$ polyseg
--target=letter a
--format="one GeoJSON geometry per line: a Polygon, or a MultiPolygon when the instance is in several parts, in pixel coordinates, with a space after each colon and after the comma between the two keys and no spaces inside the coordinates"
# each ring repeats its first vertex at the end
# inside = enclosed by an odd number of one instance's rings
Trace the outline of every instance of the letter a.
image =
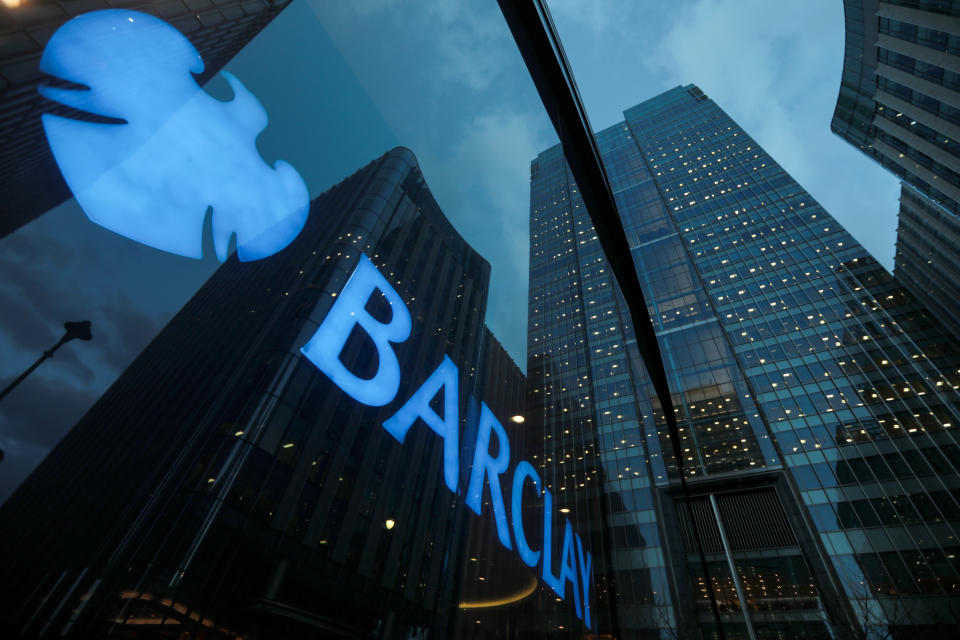
{"type": "Polygon", "coordinates": [[[399,295],[366,255],[361,254],[358,264],[326,317],[301,352],[339,387],[357,401],[370,406],[384,406],[393,400],[399,388],[401,378],[399,362],[390,343],[401,343],[409,337],[412,325],[409,311],[399,295]],[[360,326],[375,344],[379,360],[377,372],[372,379],[360,378],[347,369],[339,358],[354,326],[360,326]],[[385,296],[393,314],[388,323],[379,322],[364,308],[377,289],[385,296]]]}
{"type": "Polygon", "coordinates": [[[383,427],[402,444],[410,427],[419,418],[444,439],[444,475],[446,484],[452,492],[457,493],[459,470],[459,418],[458,395],[458,369],[449,357],[445,356],[443,361],[424,383],[416,390],[410,398],[396,413],[383,423],[383,427]],[[442,387],[444,392],[443,419],[430,406],[430,402],[439,392],[442,387]]]}
{"type": "Polygon", "coordinates": [[[565,597],[566,582],[570,582],[573,592],[575,611],[578,619],[582,619],[581,609],[580,586],[577,570],[577,561],[575,549],[575,538],[570,521],[565,519],[565,528],[559,578],[563,597],[565,597]]]}
{"type": "Polygon", "coordinates": [[[592,571],[592,559],[589,551],[584,552],[583,542],[581,538],[578,534],[576,537],[579,561],[579,565],[583,597],[584,625],[591,630],[590,601],[590,594],[593,574],[592,571]]]}

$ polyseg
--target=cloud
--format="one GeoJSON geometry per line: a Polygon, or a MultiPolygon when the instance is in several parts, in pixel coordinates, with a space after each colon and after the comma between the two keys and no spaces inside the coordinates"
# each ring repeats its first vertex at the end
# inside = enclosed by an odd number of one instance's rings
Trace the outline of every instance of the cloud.
{"type": "MultiPolygon", "coordinates": [[[[591,33],[593,38],[600,39],[599,46],[609,46],[611,37],[617,39],[625,37],[636,43],[638,35],[638,25],[650,23],[642,19],[645,15],[648,19],[651,12],[658,12],[664,8],[674,8],[673,3],[651,2],[638,2],[634,0],[593,0],[586,2],[579,0],[550,0],[549,9],[556,22],[576,23],[578,27],[586,30],[591,33]]],[[[562,41],[565,33],[560,32],[562,41]]]]}
{"type": "MultiPolygon", "coordinates": [[[[60,339],[65,321],[92,320],[93,340],[69,342],[0,402],[0,446],[7,454],[0,466],[0,496],[7,496],[63,436],[160,329],[173,312],[151,306],[161,294],[159,283],[172,279],[187,290],[191,280],[180,280],[177,268],[160,271],[170,258],[102,230],[86,220],[71,202],[4,238],[0,259],[0,309],[0,354],[0,384],[4,387],[60,339]]],[[[182,290],[180,297],[184,299],[192,292],[182,290]]]]}
{"type": "MultiPolygon", "coordinates": [[[[70,274],[70,263],[77,257],[70,246],[52,238],[45,239],[25,233],[17,233],[8,238],[0,255],[0,271],[6,275],[0,283],[0,307],[5,311],[0,317],[0,331],[7,355],[0,367],[0,376],[7,375],[12,377],[16,370],[25,368],[58,340],[62,333],[62,322],[69,320],[82,320],[84,311],[76,299],[76,283],[63,277],[70,274]]],[[[64,348],[57,352],[56,361],[73,375],[84,381],[91,381],[95,373],[71,350],[64,348]]]]}
{"type": "Polygon", "coordinates": [[[490,259],[492,268],[487,321],[518,363],[525,363],[526,309],[529,255],[529,169],[531,160],[553,143],[547,124],[541,115],[500,107],[474,117],[465,123],[446,154],[428,153],[420,156],[420,164],[438,202],[464,238],[482,255],[490,259]]]}
{"type": "Polygon", "coordinates": [[[437,45],[440,76],[444,81],[461,83],[474,92],[486,91],[499,75],[509,68],[513,58],[510,54],[515,46],[500,12],[492,8],[492,3],[485,5],[481,3],[437,2],[433,14],[438,17],[440,22],[435,32],[437,45]]]}
{"type": "Polygon", "coordinates": [[[398,77],[410,88],[420,89],[428,80],[435,91],[449,92],[453,84],[457,90],[466,89],[475,93],[486,91],[499,75],[510,68],[515,46],[501,13],[494,3],[458,2],[435,0],[418,3],[415,12],[408,5],[387,0],[368,0],[346,3],[333,3],[309,0],[308,4],[375,100],[384,95],[383,84],[371,80],[378,75],[387,79],[386,69],[402,72],[398,77]],[[370,42],[382,43],[381,47],[369,47],[370,42]],[[373,59],[379,61],[376,66],[367,65],[373,59]]]}
{"type": "Polygon", "coordinates": [[[96,252],[84,255],[76,249],[85,243],[72,245],[42,230],[31,229],[32,233],[15,233],[5,239],[0,258],[0,271],[6,276],[0,283],[0,307],[5,311],[0,317],[0,344],[7,355],[0,365],[0,379],[15,376],[55,343],[63,334],[63,321],[92,320],[94,338],[90,343],[73,342],[61,347],[51,361],[43,365],[45,374],[54,369],[60,377],[70,380],[71,384],[101,388],[121,372],[170,316],[170,312],[143,310],[142,300],[134,300],[124,286],[111,279],[111,261],[96,252]]]}

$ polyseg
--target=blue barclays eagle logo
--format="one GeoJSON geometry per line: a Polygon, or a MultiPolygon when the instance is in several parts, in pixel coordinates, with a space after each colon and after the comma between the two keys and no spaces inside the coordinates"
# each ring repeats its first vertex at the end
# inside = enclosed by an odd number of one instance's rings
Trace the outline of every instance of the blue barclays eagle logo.
{"type": "Polygon", "coordinates": [[[81,15],[62,25],[47,43],[39,68],[49,75],[89,88],[73,89],[44,86],[39,91],[46,97],[70,107],[125,122],[121,124],[90,123],[44,113],[42,122],[56,162],[79,205],[93,222],[135,241],[169,252],[197,259],[203,255],[203,228],[208,208],[212,208],[211,226],[215,252],[220,261],[225,261],[231,238],[235,233],[238,258],[243,262],[267,257],[286,247],[301,232],[309,212],[309,196],[302,178],[291,165],[279,159],[272,168],[264,162],[255,145],[256,136],[268,125],[267,114],[257,99],[235,76],[223,71],[235,97],[223,103],[206,93],[191,75],[204,71],[204,63],[193,45],[176,28],[148,14],[124,10],[102,10],[81,15]]]}

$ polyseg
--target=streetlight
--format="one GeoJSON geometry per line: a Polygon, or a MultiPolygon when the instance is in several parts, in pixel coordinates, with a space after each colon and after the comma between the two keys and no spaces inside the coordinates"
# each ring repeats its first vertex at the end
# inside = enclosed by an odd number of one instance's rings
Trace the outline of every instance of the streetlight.
{"type": "Polygon", "coordinates": [[[64,325],[65,333],[57,343],[49,349],[43,352],[42,356],[0,393],[0,400],[7,396],[11,391],[46,360],[53,357],[55,351],[61,346],[70,340],[77,339],[88,341],[92,339],[91,326],[91,321],[82,321],[78,322],[66,322],[64,325]]]}

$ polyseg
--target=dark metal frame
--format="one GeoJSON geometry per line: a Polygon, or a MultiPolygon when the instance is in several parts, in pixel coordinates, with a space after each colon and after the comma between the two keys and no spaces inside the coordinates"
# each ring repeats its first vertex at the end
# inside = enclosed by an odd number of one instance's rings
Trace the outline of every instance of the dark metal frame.
{"type": "MultiPolygon", "coordinates": [[[[627,305],[641,355],[663,411],[677,464],[687,511],[691,509],[685,469],[676,416],[660,349],[625,233],[586,111],[583,105],[571,70],[545,0],[497,0],[546,110],[560,139],[562,148],[602,247],[627,305]]],[[[699,532],[694,528],[698,552],[719,638],[725,640],[725,635],[699,532]]]]}

